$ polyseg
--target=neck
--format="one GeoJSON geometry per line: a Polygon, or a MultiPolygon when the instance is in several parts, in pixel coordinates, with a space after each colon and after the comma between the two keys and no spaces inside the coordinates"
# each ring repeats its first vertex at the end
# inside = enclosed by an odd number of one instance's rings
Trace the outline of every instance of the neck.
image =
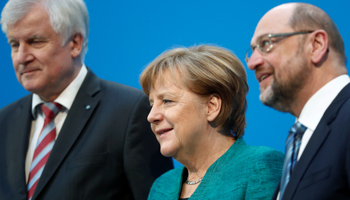
{"type": "Polygon", "coordinates": [[[324,65],[320,66],[314,66],[311,75],[308,79],[308,80],[304,86],[297,94],[294,100],[294,101],[290,107],[291,109],[290,113],[294,116],[298,118],[300,115],[302,110],[307,102],[314,94],[328,83],[339,76],[347,73],[346,67],[337,65],[339,63],[324,63],[324,65]]]}
{"type": "Polygon", "coordinates": [[[207,171],[209,167],[227,151],[232,145],[235,141],[233,137],[225,136],[217,131],[215,134],[217,136],[207,138],[207,142],[203,142],[193,151],[196,152],[186,158],[179,161],[181,163],[187,168],[188,172],[188,176],[187,180],[192,181],[196,181],[203,177],[207,171]]]}

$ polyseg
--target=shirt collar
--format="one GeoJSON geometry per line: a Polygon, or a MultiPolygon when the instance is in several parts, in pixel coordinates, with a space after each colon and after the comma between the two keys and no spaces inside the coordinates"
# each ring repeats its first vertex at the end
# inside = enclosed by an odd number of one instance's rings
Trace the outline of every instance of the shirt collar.
{"type": "Polygon", "coordinates": [[[324,86],[313,95],[307,102],[303,108],[299,117],[298,121],[304,125],[309,129],[313,131],[315,130],[317,126],[323,115],[329,106],[339,93],[350,81],[349,75],[341,75],[331,81],[324,86]]]}
{"type": "MultiPolygon", "coordinates": [[[[88,72],[86,67],[85,64],[83,64],[80,71],[78,75],[67,87],[54,101],[62,105],[65,109],[70,110],[71,106],[72,105],[76,95],[82,84],[88,72]]],[[[46,103],[36,94],[33,94],[32,99],[32,114],[35,120],[37,116],[36,113],[36,106],[42,103],[46,103]]]]}

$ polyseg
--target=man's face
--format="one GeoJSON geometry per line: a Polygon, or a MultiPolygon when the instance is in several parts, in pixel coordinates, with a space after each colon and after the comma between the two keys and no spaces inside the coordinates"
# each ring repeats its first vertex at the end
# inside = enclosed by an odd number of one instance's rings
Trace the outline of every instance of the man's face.
{"type": "Polygon", "coordinates": [[[28,91],[38,94],[44,101],[53,101],[69,84],[75,78],[79,71],[74,65],[73,58],[77,56],[72,54],[74,44],[71,40],[63,46],[63,41],[60,35],[53,31],[50,23],[48,14],[46,12],[41,6],[36,6],[27,13],[24,17],[14,24],[9,26],[7,34],[8,40],[11,47],[11,55],[17,78],[21,85],[28,91]]]}
{"type": "MultiPolygon", "coordinates": [[[[303,46],[300,35],[295,35],[279,41],[275,43],[272,49],[267,53],[262,53],[255,49],[248,62],[248,68],[255,71],[255,74],[260,86],[260,98],[261,102],[268,106],[272,107],[277,110],[285,112],[291,112],[291,107],[296,98],[299,90],[306,84],[307,78],[310,72],[305,66],[307,65],[307,61],[303,53],[303,46]]],[[[256,28],[254,35],[251,41],[252,46],[256,45],[257,40],[263,35],[269,33],[273,34],[280,33],[285,33],[296,32],[287,23],[292,11],[284,10],[272,10],[263,17],[256,28]]]]}

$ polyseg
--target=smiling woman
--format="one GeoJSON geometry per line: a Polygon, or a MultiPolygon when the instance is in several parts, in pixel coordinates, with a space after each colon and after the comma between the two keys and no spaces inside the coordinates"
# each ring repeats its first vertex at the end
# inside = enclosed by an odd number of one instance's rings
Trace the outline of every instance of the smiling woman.
{"type": "Polygon", "coordinates": [[[219,47],[202,45],[188,48],[177,48],[163,53],[145,68],[140,77],[140,83],[144,91],[149,98],[152,108],[148,116],[148,120],[157,139],[160,144],[161,152],[164,156],[172,157],[185,166],[171,170],[156,180],[149,195],[149,199],[258,199],[270,199],[280,177],[283,159],[283,154],[270,148],[246,145],[242,137],[246,123],[245,114],[247,105],[246,96],[248,89],[245,71],[242,64],[237,57],[227,50],[219,47]]]}

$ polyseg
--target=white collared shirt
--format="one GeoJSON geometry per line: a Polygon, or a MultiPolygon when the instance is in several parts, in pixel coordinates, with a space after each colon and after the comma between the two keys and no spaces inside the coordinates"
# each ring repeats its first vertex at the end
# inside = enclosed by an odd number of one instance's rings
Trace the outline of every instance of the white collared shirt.
{"type": "Polygon", "coordinates": [[[328,83],[315,93],[307,102],[303,108],[299,117],[300,118],[295,120],[298,121],[302,124],[307,127],[307,129],[304,134],[301,143],[298,155],[298,160],[299,160],[314,131],[318,125],[325,112],[330,105],[339,93],[350,81],[349,75],[341,75],[328,83]]]}
{"type": "MultiPolygon", "coordinates": [[[[65,120],[70,109],[72,105],[77,93],[79,90],[87,74],[87,67],[83,64],[79,73],[77,76],[58,97],[53,101],[62,105],[62,108],[55,118],[54,121],[56,125],[56,138],[57,138],[65,120]]],[[[30,135],[29,142],[29,147],[27,153],[25,169],[26,181],[27,182],[35,148],[36,147],[39,136],[44,124],[44,115],[41,109],[36,109],[36,106],[42,103],[46,103],[36,94],[33,94],[32,101],[32,110],[33,118],[30,135]]]]}
{"type": "MultiPolygon", "coordinates": [[[[329,82],[315,93],[307,102],[303,108],[300,115],[296,120],[302,124],[307,127],[307,128],[303,136],[298,154],[298,160],[299,160],[314,131],[318,125],[325,112],[330,105],[339,93],[350,81],[349,75],[341,75],[329,82]]],[[[281,192],[279,192],[276,199],[278,200],[281,192]]]]}

